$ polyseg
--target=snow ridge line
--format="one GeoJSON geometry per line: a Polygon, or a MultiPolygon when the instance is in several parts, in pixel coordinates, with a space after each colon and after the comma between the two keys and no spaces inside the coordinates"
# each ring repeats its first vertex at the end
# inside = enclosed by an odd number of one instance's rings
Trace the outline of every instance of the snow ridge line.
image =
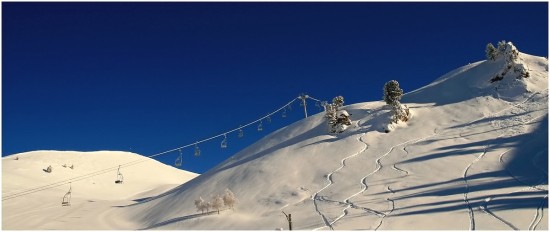
{"type": "MultiPolygon", "coordinates": [[[[327,227],[328,227],[332,230],[334,230],[332,226],[336,220],[331,223],[328,220],[324,214],[320,212],[317,202],[317,200],[323,200],[319,197],[319,193],[321,192],[333,184],[332,175],[340,170],[346,166],[345,161],[348,159],[356,156],[368,149],[368,144],[365,143],[365,147],[360,151],[344,158],[341,161],[341,166],[328,174],[327,175],[327,179],[329,182],[328,184],[318,191],[312,197],[315,207],[315,209],[317,212],[322,218],[325,224],[325,226],[318,228],[314,229],[314,231],[327,227]]],[[[362,134],[358,136],[357,140],[363,142],[359,139],[367,133],[363,132],[362,134]]],[[[346,211],[350,206],[349,205],[342,211],[344,211],[344,215],[347,214],[346,211]]]]}
{"type": "Polygon", "coordinates": [[[544,204],[547,203],[548,193],[543,199],[539,205],[538,207],[534,218],[530,225],[528,230],[536,230],[536,228],[541,221],[544,215],[544,204]],[[540,213],[539,215],[539,211],[540,209],[540,213]]]}
{"type": "Polygon", "coordinates": [[[493,198],[490,197],[486,199],[485,204],[484,204],[480,206],[480,210],[482,210],[482,211],[496,219],[505,224],[514,230],[520,230],[512,224],[513,223],[508,222],[502,218],[496,215],[490,211],[487,207],[488,202],[493,198]]]}

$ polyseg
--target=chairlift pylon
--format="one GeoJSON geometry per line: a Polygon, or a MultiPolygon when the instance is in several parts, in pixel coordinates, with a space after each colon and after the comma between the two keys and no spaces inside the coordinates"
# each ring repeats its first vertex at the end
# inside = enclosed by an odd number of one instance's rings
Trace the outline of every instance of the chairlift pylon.
{"type": "Polygon", "coordinates": [[[115,180],[115,184],[122,184],[123,182],[123,176],[120,172],[120,169],[121,165],[119,165],[117,172],[117,180],[115,180]]]}
{"type": "Polygon", "coordinates": [[[221,148],[227,148],[227,138],[226,134],[224,134],[224,138],[221,143],[221,148]]]}
{"type": "Polygon", "coordinates": [[[70,206],[71,194],[72,186],[70,181],[70,186],[69,190],[64,196],[62,200],[62,206],[70,206]]]}
{"type": "Polygon", "coordinates": [[[177,149],[179,150],[179,155],[176,159],[175,161],[175,165],[176,167],[180,167],[182,164],[182,151],[181,149],[177,149]]]}

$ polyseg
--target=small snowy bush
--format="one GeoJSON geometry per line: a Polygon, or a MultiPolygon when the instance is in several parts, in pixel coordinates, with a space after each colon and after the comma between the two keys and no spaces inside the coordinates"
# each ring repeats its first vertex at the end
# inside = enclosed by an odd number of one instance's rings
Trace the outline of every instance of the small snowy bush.
{"type": "Polygon", "coordinates": [[[234,207],[237,202],[237,199],[231,190],[227,189],[225,189],[225,192],[223,196],[223,201],[224,205],[234,210],[234,207]]]}
{"type": "Polygon", "coordinates": [[[51,173],[52,172],[52,168],[50,164],[46,169],[43,169],[44,172],[51,173]]]}
{"type": "Polygon", "coordinates": [[[197,211],[201,211],[201,213],[204,213],[204,211],[209,212],[211,205],[211,203],[210,202],[206,202],[201,198],[203,197],[199,197],[199,199],[194,202],[197,209],[197,211]]]}
{"type": "Polygon", "coordinates": [[[220,209],[223,208],[224,204],[224,201],[220,195],[217,195],[213,197],[211,201],[211,207],[217,211],[219,215],[219,213],[220,209]]]}

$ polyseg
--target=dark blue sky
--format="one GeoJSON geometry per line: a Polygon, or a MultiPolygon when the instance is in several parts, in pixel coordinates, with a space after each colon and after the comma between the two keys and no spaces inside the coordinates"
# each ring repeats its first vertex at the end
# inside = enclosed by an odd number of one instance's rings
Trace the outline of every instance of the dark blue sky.
{"type": "MultiPolygon", "coordinates": [[[[133,151],[147,156],[194,142],[245,124],[278,108],[303,92],[325,101],[342,94],[347,104],[380,100],[383,84],[392,79],[398,80],[405,92],[424,86],[449,71],[469,63],[485,59],[484,50],[487,43],[502,40],[512,41],[521,52],[548,57],[548,3],[360,3],[192,3],[188,2],[156,3],[44,3],[2,2],[2,156],[33,150],[76,150],[80,151],[117,150],[133,151]]],[[[184,149],[184,169],[201,173],[269,133],[304,116],[295,103],[289,118],[276,117],[261,133],[246,127],[244,138],[238,139],[236,134],[229,134],[229,149],[221,150],[218,139],[201,145],[202,157],[192,157],[193,148],[184,149]]],[[[157,157],[162,161],[172,163],[178,153],[157,157]]],[[[310,105],[310,112],[320,112],[310,105]]]]}

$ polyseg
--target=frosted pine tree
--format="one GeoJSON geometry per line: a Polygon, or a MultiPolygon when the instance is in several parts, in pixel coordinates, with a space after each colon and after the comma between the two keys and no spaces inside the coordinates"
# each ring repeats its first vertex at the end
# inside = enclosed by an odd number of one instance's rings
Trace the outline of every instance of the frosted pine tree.
{"type": "Polygon", "coordinates": [[[486,56],[488,60],[492,60],[492,61],[496,60],[497,56],[498,56],[498,52],[496,48],[494,47],[492,43],[488,43],[486,47],[486,56]]]}
{"type": "Polygon", "coordinates": [[[395,80],[392,80],[387,82],[384,86],[384,94],[383,98],[385,102],[389,105],[398,104],[403,94],[403,90],[399,87],[399,83],[395,80]]]}
{"type": "Polygon", "coordinates": [[[497,53],[497,58],[501,57],[501,56],[505,58],[505,63],[502,69],[497,73],[495,75],[490,81],[491,83],[502,80],[508,75],[510,70],[513,70],[515,74],[514,77],[518,79],[530,77],[529,76],[528,68],[518,60],[519,56],[519,52],[517,48],[513,44],[512,42],[507,42],[503,40],[498,43],[497,53]]]}
{"type": "MultiPolygon", "coordinates": [[[[394,123],[398,123],[399,121],[406,122],[410,117],[410,113],[409,109],[405,106],[401,105],[400,101],[403,94],[403,90],[399,87],[399,83],[395,80],[392,80],[387,82],[384,86],[384,94],[383,98],[386,103],[391,107],[390,116],[390,124],[394,123]]],[[[389,129],[386,129],[386,132],[389,132],[389,129]]]]}
{"type": "Polygon", "coordinates": [[[338,96],[334,98],[333,99],[333,104],[336,108],[336,111],[338,111],[338,108],[343,106],[344,102],[344,97],[342,96],[338,96]]]}

